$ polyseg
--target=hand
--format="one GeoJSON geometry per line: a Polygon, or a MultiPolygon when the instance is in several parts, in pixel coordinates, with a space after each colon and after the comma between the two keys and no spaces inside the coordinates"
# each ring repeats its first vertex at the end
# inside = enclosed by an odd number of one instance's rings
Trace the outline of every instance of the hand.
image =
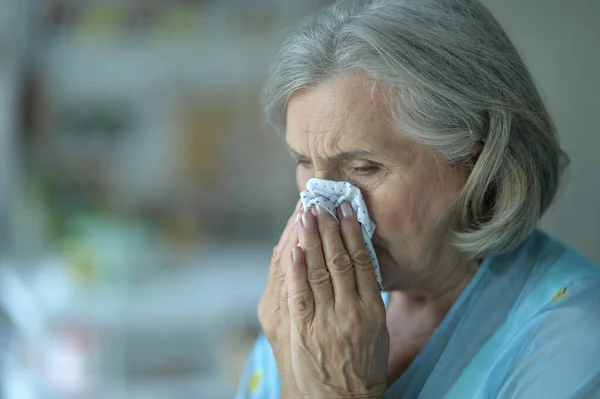
{"type": "MultiPolygon", "coordinates": [[[[290,262],[283,258],[290,255],[290,249],[298,244],[298,237],[295,223],[299,212],[295,212],[290,218],[278,244],[274,249],[269,271],[269,276],[266,288],[259,302],[258,309],[258,316],[264,333],[271,345],[276,361],[281,381],[281,398],[302,398],[295,381],[292,370],[290,346],[290,323],[288,310],[285,298],[287,297],[286,288],[284,284],[286,265],[290,262]]],[[[300,203],[297,203],[296,211],[300,210],[300,203]]]]}
{"type": "Polygon", "coordinates": [[[286,284],[288,288],[288,305],[291,328],[290,350],[294,376],[299,390],[304,397],[313,399],[328,398],[384,398],[389,351],[389,337],[385,319],[385,308],[377,287],[370,256],[362,239],[361,228],[349,204],[345,202],[343,211],[338,211],[341,228],[327,211],[317,206],[310,212],[302,212],[298,225],[299,246],[293,246],[291,260],[286,273],[286,284]]]}

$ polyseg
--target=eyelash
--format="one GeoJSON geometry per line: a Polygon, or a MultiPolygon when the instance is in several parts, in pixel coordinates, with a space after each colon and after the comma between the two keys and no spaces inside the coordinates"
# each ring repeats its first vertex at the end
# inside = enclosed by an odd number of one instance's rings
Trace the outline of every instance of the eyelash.
{"type": "MultiPolygon", "coordinates": [[[[356,167],[352,168],[352,172],[355,174],[364,176],[373,174],[378,171],[379,171],[380,167],[376,165],[367,165],[369,166],[364,166],[356,167]]],[[[296,160],[296,165],[302,165],[307,166],[305,165],[310,165],[311,162],[306,160],[296,160]]]]}
{"type": "Polygon", "coordinates": [[[379,167],[374,165],[370,165],[368,166],[364,166],[352,168],[353,172],[360,175],[369,175],[374,173],[378,171],[379,167]]]}

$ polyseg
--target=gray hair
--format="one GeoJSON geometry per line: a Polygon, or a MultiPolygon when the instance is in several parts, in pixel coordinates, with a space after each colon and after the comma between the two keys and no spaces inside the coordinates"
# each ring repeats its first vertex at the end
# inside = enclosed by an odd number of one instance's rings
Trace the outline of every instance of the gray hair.
{"type": "Polygon", "coordinates": [[[271,67],[261,96],[267,120],[278,130],[284,131],[287,102],[295,91],[314,86],[328,78],[359,70],[384,90],[391,117],[399,132],[440,152],[448,163],[460,164],[472,159],[478,143],[484,138],[485,143],[457,200],[457,226],[453,233],[452,242],[467,256],[474,259],[511,250],[521,243],[550,205],[557,191],[562,171],[568,164],[568,158],[558,144],[554,125],[518,52],[491,13],[478,0],[341,0],[304,23],[286,40],[271,67]]]}

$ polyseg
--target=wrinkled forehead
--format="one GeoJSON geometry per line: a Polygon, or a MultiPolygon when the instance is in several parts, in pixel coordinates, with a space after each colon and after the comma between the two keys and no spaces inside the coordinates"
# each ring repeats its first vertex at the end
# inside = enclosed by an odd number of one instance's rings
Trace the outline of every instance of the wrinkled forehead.
{"type": "Polygon", "coordinates": [[[286,119],[286,139],[290,147],[298,151],[306,151],[305,146],[317,143],[324,150],[338,148],[348,145],[376,146],[378,142],[385,142],[387,135],[393,134],[386,107],[379,94],[373,92],[371,82],[359,74],[351,74],[327,80],[313,87],[299,91],[293,94],[288,104],[286,119]]]}

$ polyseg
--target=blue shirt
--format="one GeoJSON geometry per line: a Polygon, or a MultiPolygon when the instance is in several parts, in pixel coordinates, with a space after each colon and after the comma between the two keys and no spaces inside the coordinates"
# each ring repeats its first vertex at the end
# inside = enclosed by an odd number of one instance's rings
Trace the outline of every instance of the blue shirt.
{"type": "MultiPolygon", "coordinates": [[[[526,399],[600,398],[600,269],[571,249],[536,230],[528,238],[520,247],[510,253],[486,258],[475,275],[409,368],[387,391],[386,398],[453,399],[479,398],[526,399]]],[[[276,365],[269,343],[262,333],[258,338],[244,370],[236,399],[279,399],[280,382],[276,365]]]]}

